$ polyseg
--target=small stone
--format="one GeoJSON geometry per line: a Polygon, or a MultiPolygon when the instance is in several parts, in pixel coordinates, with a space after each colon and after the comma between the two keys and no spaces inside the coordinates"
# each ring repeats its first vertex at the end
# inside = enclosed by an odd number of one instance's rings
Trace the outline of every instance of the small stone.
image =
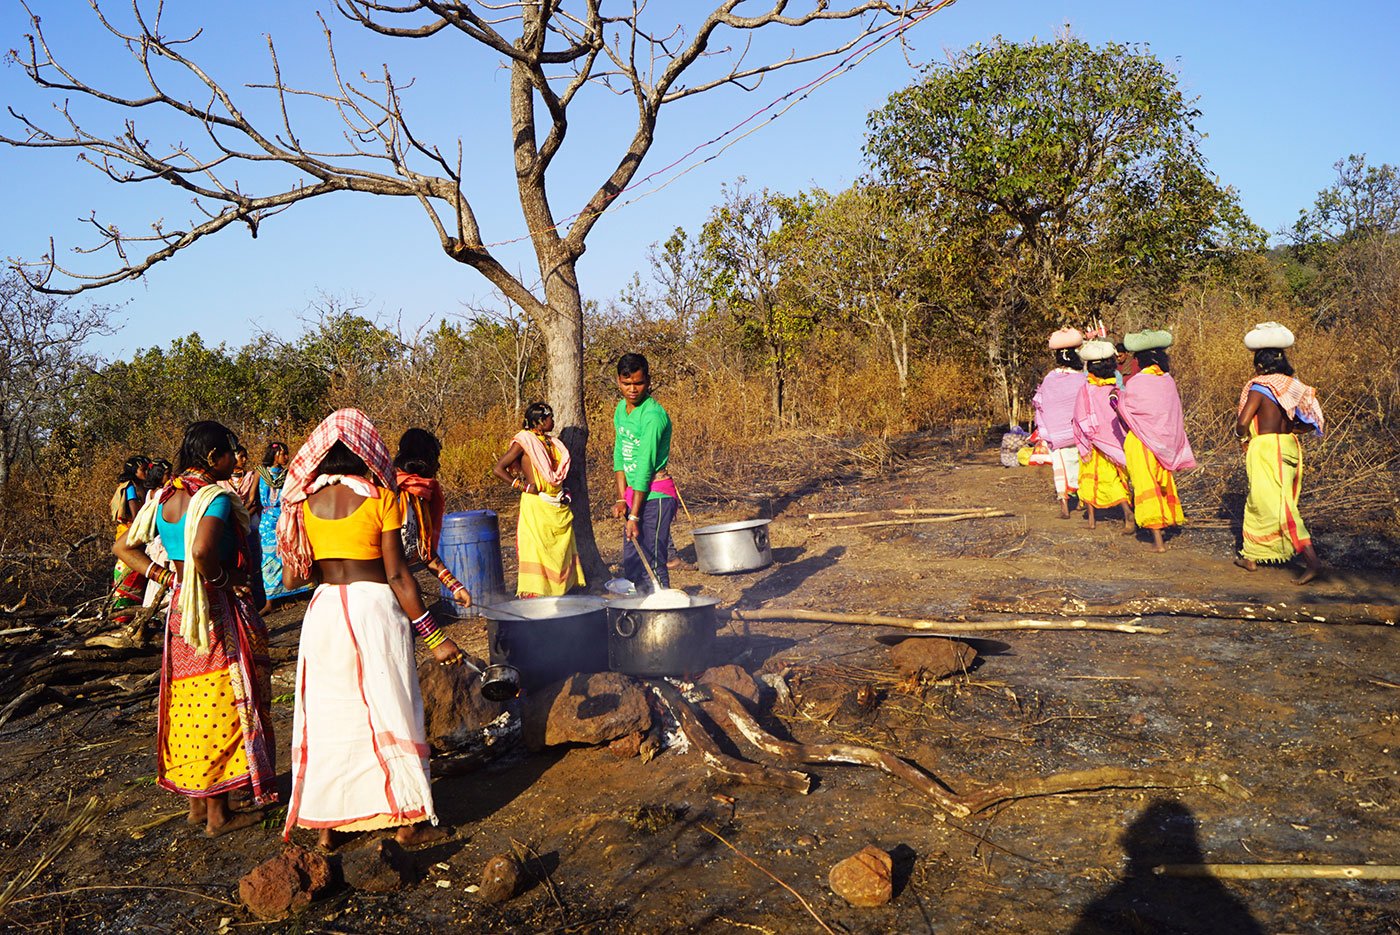
{"type": "Polygon", "coordinates": [[[867,846],[852,856],[836,864],[829,873],[829,884],[832,891],[854,906],[869,907],[884,905],[891,899],[893,887],[893,860],[888,852],[872,846],[867,846]]]}
{"type": "Polygon", "coordinates": [[[957,640],[929,637],[908,638],[890,648],[890,660],[898,672],[907,678],[912,677],[933,681],[964,672],[975,662],[978,653],[969,645],[957,640]]]}
{"type": "Polygon", "coordinates": [[[478,892],[481,898],[488,903],[502,903],[512,898],[517,892],[523,877],[523,869],[514,856],[505,854],[497,854],[488,859],[484,867],[478,892]]]}
{"type": "Polygon", "coordinates": [[[331,869],[324,857],[296,846],[285,848],[282,854],[259,865],[242,878],[239,883],[240,898],[253,914],[264,921],[277,921],[303,909],[315,896],[330,884],[331,869]]]}
{"type": "Polygon", "coordinates": [[[629,759],[639,756],[641,745],[646,736],[643,732],[634,732],[613,741],[608,745],[608,752],[618,759],[629,759]]]}
{"type": "Polygon", "coordinates": [[[795,844],[800,847],[809,848],[813,846],[817,843],[817,839],[812,834],[803,834],[796,837],[795,844]]]}
{"type": "Polygon", "coordinates": [[[1128,725],[1135,727],[1141,727],[1147,724],[1147,717],[1144,713],[1139,711],[1134,713],[1128,717],[1128,725]]]}
{"type": "Polygon", "coordinates": [[[348,852],[342,856],[342,874],[347,885],[362,891],[382,893],[395,892],[417,881],[416,867],[411,856],[392,838],[382,838],[371,846],[348,852]]]}

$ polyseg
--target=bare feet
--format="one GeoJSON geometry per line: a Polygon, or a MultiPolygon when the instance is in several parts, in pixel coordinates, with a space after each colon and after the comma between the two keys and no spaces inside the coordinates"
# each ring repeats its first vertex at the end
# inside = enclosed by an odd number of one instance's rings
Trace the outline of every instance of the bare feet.
{"type": "Polygon", "coordinates": [[[1064,499],[1059,500],[1060,508],[1060,513],[1059,515],[1061,519],[1070,519],[1070,513],[1068,507],[1068,501],[1064,499]]]}
{"type": "Polygon", "coordinates": [[[1307,566],[1304,573],[1294,580],[1294,584],[1303,585],[1315,580],[1321,572],[1321,563],[1312,545],[1309,543],[1300,550],[1307,566]]]}
{"type": "Polygon", "coordinates": [[[228,812],[222,821],[216,822],[212,813],[206,825],[205,834],[209,837],[217,837],[227,833],[252,826],[260,822],[264,817],[262,810],[244,812],[228,812]]]}
{"type": "Polygon", "coordinates": [[[425,823],[401,826],[395,834],[396,841],[403,846],[417,846],[444,840],[448,837],[448,831],[425,823]]]}
{"type": "Polygon", "coordinates": [[[1234,559],[1234,565],[1248,571],[1252,572],[1257,570],[1257,564],[1252,560],[1247,559],[1241,556],[1234,559]]]}
{"type": "Polygon", "coordinates": [[[1167,551],[1165,547],[1161,529],[1155,528],[1151,530],[1153,538],[1153,551],[1157,553],[1164,553],[1167,551]]]}
{"type": "Polygon", "coordinates": [[[343,844],[348,835],[344,832],[340,832],[331,828],[324,828],[320,830],[318,837],[318,845],[327,852],[332,852],[339,846],[343,844]]]}
{"type": "Polygon", "coordinates": [[[189,813],[187,818],[187,822],[192,825],[204,824],[207,819],[207,809],[208,803],[207,799],[201,798],[189,797],[189,813]]]}

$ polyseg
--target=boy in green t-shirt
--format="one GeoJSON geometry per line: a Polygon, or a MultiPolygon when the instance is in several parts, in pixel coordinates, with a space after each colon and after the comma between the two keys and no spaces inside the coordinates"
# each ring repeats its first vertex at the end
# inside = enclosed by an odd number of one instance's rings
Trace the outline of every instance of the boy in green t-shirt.
{"type": "Polygon", "coordinates": [[[676,512],[676,487],[667,470],[672,425],[666,411],[649,395],[650,379],[648,362],[642,354],[626,353],[617,363],[617,384],[621,396],[614,413],[615,442],[614,461],[617,495],[612,514],[617,518],[625,518],[623,556],[623,575],[644,591],[650,589],[651,583],[637,550],[641,549],[662,587],[669,587],[669,575],[666,563],[670,549],[670,528],[676,512]]]}

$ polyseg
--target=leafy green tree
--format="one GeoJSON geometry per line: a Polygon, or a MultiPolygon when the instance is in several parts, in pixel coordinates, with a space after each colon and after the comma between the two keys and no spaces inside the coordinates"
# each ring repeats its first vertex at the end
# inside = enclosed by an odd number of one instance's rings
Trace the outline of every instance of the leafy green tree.
{"type": "Polygon", "coordinates": [[[1390,164],[1368,165],[1365,154],[1352,154],[1333,165],[1338,177],[1336,182],[1319,192],[1312,209],[1302,209],[1292,229],[1293,241],[1301,247],[1315,249],[1378,235],[1400,235],[1400,168],[1390,164]]]}
{"type": "Polygon", "coordinates": [[[915,85],[897,93],[870,117],[866,152],[876,181],[902,191],[911,202],[933,208],[943,225],[930,233],[977,249],[966,272],[979,280],[969,291],[979,299],[973,336],[985,349],[1007,394],[1008,416],[1015,419],[1034,370],[1029,351],[1042,345],[1046,331],[1100,314],[1127,290],[1146,290],[1163,297],[1185,271],[1216,256],[1262,245],[1262,234],[1243,215],[1233,191],[1218,184],[1206,168],[1194,122],[1200,114],[1179,89],[1175,75],[1145,48],[1114,43],[1096,47],[1071,36],[1048,42],[1015,43],[1000,39],[954,54],[947,66],[929,66],[915,85]]]}

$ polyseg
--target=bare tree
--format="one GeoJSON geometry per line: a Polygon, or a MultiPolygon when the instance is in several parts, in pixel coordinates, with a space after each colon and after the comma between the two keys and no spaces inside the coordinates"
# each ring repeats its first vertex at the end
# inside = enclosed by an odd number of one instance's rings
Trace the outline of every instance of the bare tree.
{"type": "Polygon", "coordinates": [[[20,277],[12,273],[0,278],[0,493],[7,487],[13,466],[25,456],[32,456],[64,405],[65,397],[96,363],[82,348],[90,336],[109,333],[108,310],[100,307],[76,308],[65,300],[33,292],[20,277]]]}
{"type": "Polygon", "coordinates": [[[500,388],[502,401],[519,418],[525,406],[524,394],[537,365],[537,356],[542,344],[542,334],[532,318],[502,293],[497,292],[492,305],[466,304],[472,324],[473,344],[483,345],[490,362],[490,374],[500,388]]]}
{"type": "Polygon", "coordinates": [[[162,5],[134,0],[128,24],[118,23],[97,0],[88,0],[103,27],[130,53],[149,93],[133,96],[116,91],[118,77],[107,73],[98,85],[55,56],[38,16],[31,13],[32,34],[12,57],[40,88],[109,105],[129,115],[121,132],[104,135],[86,128],[64,98],[53,127],[17,113],[22,133],[0,138],[13,145],[79,151],[81,158],[117,183],[165,182],[191,195],[199,212],[187,226],[173,227],[158,219],[147,232],[131,233],[93,217],[97,243],[82,253],[113,258],[105,272],[61,268],[52,251],[25,272],[36,288],[70,293],[132,279],[210,235],[243,224],[256,236],[259,224],[295,204],[325,195],[354,192],[411,199],[420,204],[447,257],[474,268],[535,320],[543,334],[549,368],[548,391],[577,475],[570,479],[579,545],[591,573],[602,570],[591,528],[584,465],[588,430],[584,406],[583,309],[575,267],[598,220],[635,178],[652,145],[662,106],[721,88],[753,89],[775,70],[841,55],[876,34],[888,39],[953,0],[804,0],[801,12],[789,13],[790,0],[726,0],[677,22],[649,12],[645,0],[502,0],[496,3],[465,0],[336,0],[338,13],[381,37],[412,39],[454,34],[470,48],[486,51],[509,68],[510,149],[514,157],[517,193],[538,265],[539,290],[530,289],[498,260],[482,230],[467,187],[480,181],[464,163],[462,140],[440,147],[421,138],[406,118],[401,96],[410,85],[385,66],[371,75],[340,67],[327,23],[322,19],[331,79],[328,90],[301,89],[285,83],[275,44],[268,37],[270,79],[238,89],[222,83],[192,57],[197,36],[170,36],[161,27],[162,5]],[[597,187],[578,215],[561,219],[551,204],[547,180],[568,134],[570,110],[588,87],[614,93],[633,119],[616,121],[616,156],[599,158],[597,187]],[[824,22],[850,21],[841,38],[818,49],[763,61],[750,61],[752,35],[768,27],[800,28],[824,22]],[[301,102],[325,104],[344,118],[343,141],[318,146],[302,135],[293,116],[301,102]],[[136,117],[151,110],[180,115],[199,133],[198,142],[155,143],[136,117]],[[259,123],[243,92],[271,93],[276,105],[271,122],[259,123]],[[272,168],[292,169],[292,179],[260,193],[252,189],[272,168]],[[183,97],[170,89],[191,84],[200,94],[183,97]]]}

